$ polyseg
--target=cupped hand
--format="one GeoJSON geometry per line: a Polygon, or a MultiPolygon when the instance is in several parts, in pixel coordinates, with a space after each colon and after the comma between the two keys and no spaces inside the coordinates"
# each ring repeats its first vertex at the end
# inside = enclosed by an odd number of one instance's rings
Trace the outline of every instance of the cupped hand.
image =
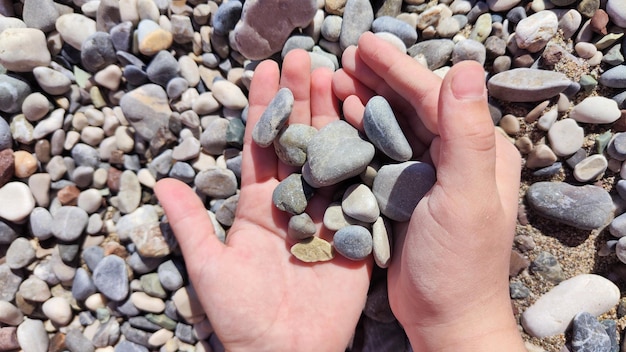
{"type": "MultiPolygon", "coordinates": [[[[328,262],[311,264],[299,262],[290,253],[291,241],[286,237],[289,215],[278,210],[272,203],[272,193],[279,182],[295,170],[279,161],[272,147],[262,149],[252,141],[252,129],[279,88],[286,87],[291,88],[295,101],[289,123],[304,123],[319,128],[339,118],[338,103],[331,90],[332,71],[319,69],[311,73],[310,59],[305,51],[296,50],[289,53],[284,60],[281,74],[276,63],[272,61],[262,62],[255,71],[249,94],[249,109],[243,149],[240,196],[234,223],[228,232],[226,243],[222,244],[215,235],[204,205],[187,185],[172,179],[160,180],[155,187],[155,192],[166,213],[183,253],[190,278],[211,323],[221,341],[228,351],[344,351],[351,338],[363,308],[368,290],[372,261],[353,262],[339,256],[328,262]]],[[[318,236],[328,239],[331,235],[322,226],[323,213],[331,199],[329,192],[320,191],[311,200],[306,210],[317,225],[318,236]]]]}
{"type": "Polygon", "coordinates": [[[343,59],[343,70],[335,75],[333,85],[335,92],[344,102],[344,112],[358,127],[364,104],[373,95],[385,96],[397,113],[406,134],[420,142],[414,145],[415,156],[432,163],[436,167],[437,182],[416,207],[409,222],[397,224],[393,258],[388,271],[389,298],[392,310],[407,332],[414,350],[432,351],[524,351],[512,313],[508,288],[508,268],[517,209],[520,174],[520,156],[514,146],[495,130],[488,110],[484,71],[480,64],[468,61],[455,64],[442,80],[416,61],[369,32],[360,37],[358,48],[347,49],[343,59]]]}

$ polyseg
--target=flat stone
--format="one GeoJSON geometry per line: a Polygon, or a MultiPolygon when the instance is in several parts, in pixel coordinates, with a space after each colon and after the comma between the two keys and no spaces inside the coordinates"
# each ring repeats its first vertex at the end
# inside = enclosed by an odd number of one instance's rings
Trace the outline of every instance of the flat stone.
{"type": "Polygon", "coordinates": [[[293,245],[290,250],[295,257],[300,260],[307,263],[328,261],[334,259],[334,252],[330,243],[318,237],[314,236],[293,245]]]}
{"type": "Polygon", "coordinates": [[[355,219],[368,223],[373,223],[378,219],[380,212],[376,198],[370,189],[364,184],[356,184],[349,187],[345,192],[342,199],[342,209],[345,214],[355,219]]]}
{"type": "Polygon", "coordinates": [[[140,205],[141,197],[141,186],[135,172],[126,169],[121,175],[120,180],[120,188],[117,196],[118,200],[118,209],[125,214],[133,212],[140,205]]]}
{"type": "Polygon", "coordinates": [[[611,340],[604,326],[600,323],[596,317],[587,312],[580,312],[574,316],[572,323],[572,347],[574,352],[603,351],[612,351],[611,340]]]}
{"type": "Polygon", "coordinates": [[[201,321],[206,317],[205,312],[200,303],[196,292],[192,286],[186,286],[179,289],[171,296],[179,315],[186,321],[190,323],[193,321],[201,321]]]}
{"type": "Polygon", "coordinates": [[[5,263],[6,264],[0,264],[0,299],[8,302],[13,301],[21,283],[22,283],[22,277],[14,273],[9,266],[5,263]]]}
{"type": "Polygon", "coordinates": [[[610,196],[604,189],[594,186],[589,185],[583,186],[574,186],[561,182],[537,182],[530,186],[527,192],[526,197],[531,207],[541,215],[551,219],[577,228],[589,230],[598,228],[608,224],[613,218],[614,206],[610,196]]]}
{"type": "Polygon", "coordinates": [[[24,316],[20,310],[15,306],[9,302],[5,301],[0,301],[0,322],[1,322],[10,326],[16,326],[22,323],[24,316]]]}
{"type": "Polygon", "coordinates": [[[599,79],[599,83],[607,87],[612,88],[626,88],[626,66],[622,65],[618,65],[603,72],[599,79]]]}
{"type": "Polygon", "coordinates": [[[367,228],[357,225],[349,225],[339,230],[334,234],[333,243],[335,250],[343,256],[351,260],[361,260],[366,258],[372,251],[372,235],[367,228]]]}
{"type": "Polygon", "coordinates": [[[34,302],[40,303],[45,301],[50,298],[51,294],[50,290],[46,282],[39,278],[35,276],[31,276],[20,284],[19,290],[19,294],[25,299],[34,302]]]}
{"type": "Polygon", "coordinates": [[[230,124],[227,118],[216,118],[208,124],[200,137],[200,143],[204,152],[213,155],[221,155],[228,146],[228,143],[226,137],[226,133],[230,124]]]}
{"type": "Polygon", "coordinates": [[[303,124],[289,124],[281,130],[277,137],[274,140],[274,149],[279,159],[289,165],[296,166],[301,166],[305,163],[307,154],[306,153],[307,148],[310,141],[317,132],[315,128],[311,126],[303,124]]]}
{"type": "Polygon", "coordinates": [[[95,349],[92,343],[80,330],[76,329],[69,329],[66,335],[65,340],[65,344],[70,351],[75,351],[94,352],[95,349]]]}
{"type": "Polygon", "coordinates": [[[75,48],[73,49],[81,50],[82,45],[87,39],[89,37],[97,31],[96,26],[96,21],[82,14],[76,13],[70,13],[59,16],[55,23],[55,27],[61,36],[64,42],[75,48]]]}
{"type": "Polygon", "coordinates": [[[49,341],[48,335],[41,320],[31,319],[26,319],[17,327],[17,339],[22,350],[25,351],[48,351],[49,341]]]}
{"type": "Polygon", "coordinates": [[[148,295],[144,292],[133,292],[130,297],[133,304],[139,309],[146,312],[159,313],[163,312],[165,308],[165,304],[162,299],[156,297],[152,297],[148,295]]]}
{"type": "Polygon", "coordinates": [[[565,332],[575,315],[581,312],[587,312],[596,317],[617,305],[620,297],[619,288],[606,278],[593,274],[582,274],[564,281],[559,284],[542,296],[521,315],[521,322],[526,332],[535,337],[541,338],[551,336],[565,332]]]}
{"type": "Polygon", "coordinates": [[[82,268],[77,268],[76,272],[73,280],[71,292],[73,297],[78,301],[84,301],[90,296],[97,292],[97,290],[90,275],[88,274],[86,270],[82,268]]]}
{"type": "Polygon", "coordinates": [[[551,71],[528,68],[516,68],[511,70],[499,73],[493,76],[488,80],[487,84],[490,95],[501,100],[515,102],[526,102],[541,101],[552,98],[562,92],[570,86],[571,82],[564,74],[551,71]]]}
{"type": "MultiPolygon", "coordinates": [[[[31,88],[29,84],[17,76],[13,76],[5,74],[0,74],[0,111],[14,113],[19,112],[24,101],[31,92],[31,88]]],[[[10,124],[13,125],[13,120],[10,124]]],[[[16,140],[15,136],[12,137],[16,140]]],[[[13,132],[13,126],[12,129],[12,134],[13,132]]]]}
{"type": "Polygon", "coordinates": [[[222,169],[217,167],[213,167],[206,170],[200,171],[196,176],[194,183],[203,194],[213,198],[224,198],[229,197],[235,194],[237,190],[237,180],[235,175],[230,169],[222,169]]]}
{"type": "Polygon", "coordinates": [[[469,60],[475,61],[484,66],[486,59],[486,55],[487,55],[485,46],[481,42],[470,39],[459,41],[455,46],[452,55],[452,63],[455,64],[462,61],[469,60]]]}
{"type": "Polygon", "coordinates": [[[604,155],[599,154],[595,154],[588,157],[577,163],[574,169],[574,176],[578,181],[583,182],[587,182],[596,180],[603,175],[606,170],[608,166],[608,161],[604,155]]]}
{"type": "Polygon", "coordinates": [[[54,1],[50,0],[25,0],[22,12],[22,17],[28,28],[35,28],[47,33],[55,29],[55,23],[60,14],[54,1]]]}
{"type": "Polygon", "coordinates": [[[375,96],[369,100],[365,107],[365,111],[363,117],[363,124],[368,140],[386,155],[397,161],[408,161],[412,156],[412,149],[408,141],[404,135],[398,123],[394,113],[386,99],[381,96],[375,96]]]}
{"type": "Polygon", "coordinates": [[[170,291],[175,291],[182,287],[184,282],[184,277],[182,276],[186,273],[182,265],[176,265],[174,261],[168,260],[159,265],[157,272],[159,281],[164,288],[170,291]]]}
{"type": "Polygon", "coordinates": [[[62,206],[53,214],[52,232],[55,237],[63,241],[69,242],[77,240],[81,236],[87,225],[89,218],[88,214],[81,208],[74,206],[62,206]]]}
{"type": "Polygon", "coordinates": [[[397,36],[403,42],[406,47],[412,46],[417,41],[418,35],[416,29],[407,23],[391,16],[380,16],[375,19],[371,24],[371,28],[374,33],[381,32],[386,32],[391,33],[397,36]]]}
{"type": "Polygon", "coordinates": [[[146,70],[147,75],[150,81],[164,87],[166,87],[171,80],[179,76],[180,67],[175,57],[168,51],[162,50],[157,53],[153,58],[146,70]]]}
{"type": "Polygon", "coordinates": [[[108,255],[99,262],[93,273],[93,281],[97,289],[108,298],[114,301],[120,301],[126,298],[129,292],[129,285],[126,264],[124,260],[115,255],[108,255]]]}
{"type": "Polygon", "coordinates": [[[259,119],[253,130],[253,138],[256,143],[262,147],[266,147],[270,146],[283,127],[286,123],[291,113],[294,101],[293,95],[288,88],[281,88],[269,104],[259,119]]]}
{"type": "Polygon", "coordinates": [[[623,0],[609,0],[606,4],[606,11],[610,18],[613,23],[622,28],[626,28],[626,2],[623,0]]]}
{"type": "Polygon", "coordinates": [[[20,238],[15,239],[7,249],[5,258],[8,266],[12,269],[20,269],[25,267],[31,263],[35,260],[35,249],[27,239],[23,237],[18,237],[20,238]]]}
{"type": "Polygon", "coordinates": [[[588,97],[572,108],[569,117],[580,123],[604,124],[612,123],[621,117],[621,113],[616,101],[609,98],[598,96],[588,97]]]}
{"type": "Polygon", "coordinates": [[[308,200],[314,195],[314,189],[306,183],[301,174],[293,173],[279,183],[274,190],[272,197],[273,204],[279,209],[295,215],[303,213],[308,205],[308,200]]]}
{"type": "Polygon", "coordinates": [[[408,48],[406,53],[415,58],[423,58],[426,60],[428,68],[431,70],[435,70],[445,65],[451,58],[455,45],[454,41],[447,39],[430,39],[432,40],[422,41],[408,48]]]}
{"type": "Polygon", "coordinates": [[[10,28],[0,32],[0,45],[3,49],[0,53],[0,63],[8,70],[16,72],[28,72],[39,66],[48,66],[51,61],[51,55],[47,48],[45,35],[41,30],[32,28],[10,28]]]}
{"type": "Polygon", "coordinates": [[[41,66],[37,66],[32,70],[36,80],[40,87],[47,93],[53,95],[61,95],[68,92],[71,87],[71,80],[61,72],[52,69],[47,67],[41,66]]]}
{"type": "Polygon", "coordinates": [[[229,32],[234,29],[241,16],[243,6],[241,2],[236,1],[234,2],[226,2],[221,4],[218,8],[214,15],[213,20],[213,27],[216,33],[220,35],[228,35],[229,32]]]}
{"type": "Polygon", "coordinates": [[[435,170],[428,164],[414,161],[408,161],[403,163],[386,165],[380,168],[374,182],[372,190],[377,199],[381,212],[390,219],[398,221],[405,221],[409,220],[415,208],[424,195],[429,191],[434,184],[436,180],[435,170]]]}
{"type": "Polygon", "coordinates": [[[392,240],[393,236],[391,224],[383,217],[379,217],[372,226],[373,250],[372,250],[375,262],[380,268],[387,268],[390,264],[393,245],[392,240]]]}
{"type": "Polygon", "coordinates": [[[344,10],[340,37],[339,40],[340,46],[344,49],[351,45],[357,45],[359,39],[362,34],[370,29],[374,20],[374,15],[371,3],[366,0],[347,0],[344,10]]]}
{"type": "Polygon", "coordinates": [[[304,28],[309,24],[315,15],[317,8],[315,0],[311,0],[290,4],[285,4],[269,0],[246,1],[243,7],[241,19],[235,27],[233,34],[236,45],[242,55],[249,59],[254,60],[264,59],[281,50],[284,43],[294,29],[300,27],[304,28]]]}
{"type": "Polygon", "coordinates": [[[315,188],[332,185],[359,174],[366,168],[374,156],[375,150],[374,146],[360,137],[359,132],[345,121],[339,120],[330,123],[323,127],[311,140],[307,149],[307,160],[303,167],[302,173],[306,182],[315,188]]]}
{"type": "Polygon", "coordinates": [[[554,284],[558,284],[565,279],[565,275],[560,264],[556,258],[551,254],[545,251],[541,251],[535,260],[530,263],[530,270],[544,279],[554,284]]]}

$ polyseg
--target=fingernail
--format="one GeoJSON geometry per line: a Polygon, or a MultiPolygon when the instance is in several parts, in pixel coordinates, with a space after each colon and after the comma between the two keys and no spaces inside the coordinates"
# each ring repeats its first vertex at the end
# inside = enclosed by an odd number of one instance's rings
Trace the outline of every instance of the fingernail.
{"type": "Polygon", "coordinates": [[[453,94],[457,99],[462,100],[466,99],[471,100],[484,97],[485,93],[485,78],[484,71],[470,67],[464,67],[464,69],[459,70],[452,79],[451,87],[453,94]]]}

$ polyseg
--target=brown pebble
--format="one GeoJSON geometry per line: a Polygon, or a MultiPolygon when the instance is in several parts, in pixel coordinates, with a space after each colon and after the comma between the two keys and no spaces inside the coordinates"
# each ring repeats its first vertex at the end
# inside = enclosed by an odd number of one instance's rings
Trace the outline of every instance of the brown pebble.
{"type": "Polygon", "coordinates": [[[10,181],[14,174],[15,166],[14,161],[13,150],[9,149],[4,150],[0,151],[0,187],[4,186],[8,182],[10,181]]]}
{"type": "Polygon", "coordinates": [[[123,165],[124,163],[124,152],[120,150],[116,150],[112,151],[110,156],[109,158],[109,162],[110,164],[123,165]]]}
{"type": "Polygon", "coordinates": [[[21,150],[14,152],[14,160],[15,168],[14,175],[19,178],[26,178],[32,175],[37,169],[37,159],[29,152],[21,150]]]}
{"type": "Polygon", "coordinates": [[[42,163],[47,163],[50,161],[51,157],[51,149],[50,142],[46,139],[40,139],[35,145],[35,152],[37,160],[42,163]]]}
{"type": "Polygon", "coordinates": [[[20,310],[23,314],[33,318],[33,314],[36,312],[37,308],[37,304],[31,302],[23,298],[23,297],[18,291],[15,295],[15,304],[20,310]]]}
{"type": "Polygon", "coordinates": [[[20,347],[19,343],[18,343],[16,331],[17,331],[17,327],[5,327],[0,329],[0,351],[10,351],[19,349],[20,347]]]}
{"type": "Polygon", "coordinates": [[[534,240],[531,236],[525,235],[518,235],[514,237],[514,242],[518,249],[523,252],[527,252],[533,250],[536,246],[534,240]]]}
{"type": "Polygon", "coordinates": [[[73,185],[68,186],[64,187],[57,192],[57,197],[61,204],[68,206],[72,206],[77,204],[77,199],[80,193],[80,191],[77,187],[73,185]]]}
{"type": "Polygon", "coordinates": [[[522,55],[516,56],[513,61],[513,67],[516,68],[526,68],[531,67],[535,60],[532,55],[528,54],[524,54],[522,55]]]}
{"type": "Polygon", "coordinates": [[[47,352],[61,352],[67,350],[67,348],[65,344],[65,334],[61,333],[62,332],[57,332],[50,340],[48,350],[47,352]]]}
{"type": "Polygon", "coordinates": [[[522,154],[526,154],[530,153],[533,149],[533,144],[531,139],[526,136],[522,136],[515,141],[515,145],[522,154]]]}
{"type": "Polygon", "coordinates": [[[526,206],[524,204],[520,204],[518,207],[518,216],[517,216],[519,224],[523,226],[528,225],[529,223],[527,216],[526,206]]]}
{"type": "Polygon", "coordinates": [[[106,243],[102,246],[104,250],[104,254],[105,256],[110,255],[112,254],[124,259],[124,258],[128,257],[128,253],[124,246],[116,242],[111,241],[106,243]]]}
{"type": "Polygon", "coordinates": [[[544,110],[546,109],[549,104],[549,100],[546,100],[539,104],[529,112],[527,114],[525,117],[525,122],[530,123],[534,122],[542,115],[544,110]]]}
{"type": "Polygon", "coordinates": [[[328,261],[334,258],[334,252],[330,243],[318,237],[315,236],[301,242],[297,243],[291,247],[291,253],[298,259],[304,262],[313,262],[328,261]]]}
{"type": "Polygon", "coordinates": [[[112,192],[116,193],[119,191],[120,185],[120,179],[122,172],[114,167],[110,167],[108,170],[107,179],[107,186],[112,192]]]}
{"type": "Polygon", "coordinates": [[[626,109],[623,110],[621,110],[621,115],[619,119],[613,123],[612,128],[615,132],[626,132],[626,109]]]}
{"type": "Polygon", "coordinates": [[[608,34],[606,27],[609,21],[609,17],[607,13],[602,9],[598,9],[594,14],[591,19],[590,23],[590,27],[593,32],[598,33],[604,35],[608,34]]]}
{"type": "Polygon", "coordinates": [[[520,253],[515,250],[511,251],[510,259],[509,276],[514,277],[520,274],[524,270],[529,267],[530,261],[520,253]]]}

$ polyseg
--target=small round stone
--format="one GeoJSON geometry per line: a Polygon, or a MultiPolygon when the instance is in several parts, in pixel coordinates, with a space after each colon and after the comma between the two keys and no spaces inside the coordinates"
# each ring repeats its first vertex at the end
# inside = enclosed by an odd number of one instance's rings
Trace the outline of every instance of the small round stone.
{"type": "Polygon", "coordinates": [[[361,260],[366,258],[372,251],[373,242],[372,235],[368,229],[364,227],[356,225],[351,225],[344,227],[336,232],[333,238],[333,245],[336,251],[345,257],[352,260],[361,260]]]}
{"type": "Polygon", "coordinates": [[[315,224],[308,214],[304,213],[300,213],[302,214],[295,215],[290,218],[288,225],[288,234],[292,239],[297,240],[302,240],[314,236],[317,230],[315,224]]]}
{"type": "Polygon", "coordinates": [[[42,310],[45,315],[54,323],[60,326],[66,326],[70,322],[73,317],[72,309],[69,303],[65,298],[61,297],[52,297],[44,302],[42,305],[42,310]]]}

